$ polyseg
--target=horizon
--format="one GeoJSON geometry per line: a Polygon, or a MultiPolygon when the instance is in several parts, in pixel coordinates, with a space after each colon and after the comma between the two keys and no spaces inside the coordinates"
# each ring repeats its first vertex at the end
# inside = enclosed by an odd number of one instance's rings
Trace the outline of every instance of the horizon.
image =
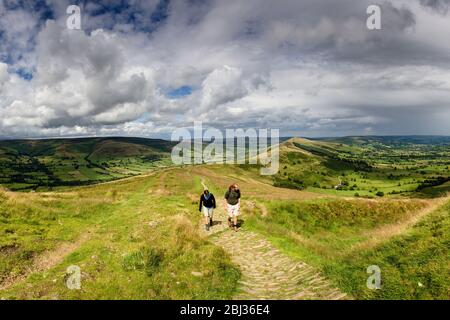
{"type": "MultiPolygon", "coordinates": [[[[88,139],[97,139],[95,138],[103,139],[126,138],[134,138],[150,140],[161,140],[171,142],[176,142],[178,141],[173,141],[169,138],[150,137],[138,136],[81,136],[77,137],[47,137],[25,138],[0,138],[0,142],[3,141],[18,141],[25,140],[23,141],[42,140],[65,140],[88,139]]],[[[359,138],[357,137],[368,138],[372,137],[375,138],[398,138],[403,137],[410,138],[414,137],[431,138],[450,138],[450,135],[350,135],[348,136],[323,136],[319,137],[297,136],[280,136],[279,139],[283,140],[295,138],[300,138],[309,140],[320,139],[331,139],[354,138],[359,138]]],[[[187,139],[190,140],[196,140],[194,139],[187,139]]],[[[221,140],[227,140],[226,138],[221,140]]],[[[237,137],[233,138],[236,139],[237,137]]]]}

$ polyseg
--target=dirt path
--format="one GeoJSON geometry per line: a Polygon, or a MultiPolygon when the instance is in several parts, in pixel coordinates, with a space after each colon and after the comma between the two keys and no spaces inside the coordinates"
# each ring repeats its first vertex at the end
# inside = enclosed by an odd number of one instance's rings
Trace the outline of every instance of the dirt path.
{"type": "Polygon", "coordinates": [[[315,299],[331,300],[348,299],[347,295],[332,286],[330,282],[321,276],[319,272],[312,267],[302,262],[294,260],[274,247],[263,237],[253,232],[240,228],[238,232],[229,229],[227,223],[227,215],[225,211],[225,202],[219,201],[214,217],[214,225],[208,233],[201,227],[201,232],[208,235],[212,242],[224,248],[230,255],[234,263],[240,268],[243,277],[240,282],[239,293],[233,298],[241,300],[278,299],[284,300],[315,299]]]}
{"type": "Polygon", "coordinates": [[[353,249],[357,249],[366,248],[364,249],[372,248],[377,245],[395,236],[401,235],[416,224],[427,215],[437,210],[446,203],[450,200],[450,196],[439,198],[437,199],[429,200],[429,205],[416,213],[410,218],[405,221],[402,221],[398,223],[391,224],[377,228],[368,232],[367,235],[368,240],[360,243],[354,246],[353,249]]]}
{"type": "Polygon", "coordinates": [[[24,273],[20,275],[7,277],[0,285],[0,290],[5,290],[18,283],[25,280],[29,275],[33,273],[40,272],[50,269],[63,261],[65,257],[66,257],[90,239],[92,234],[92,230],[89,230],[79,236],[75,241],[63,243],[59,245],[54,249],[45,252],[34,259],[32,265],[24,273]]]}
{"type": "Polygon", "coordinates": [[[215,171],[211,167],[199,166],[186,168],[193,175],[203,177],[206,179],[216,187],[222,190],[226,190],[231,183],[238,183],[242,190],[246,190],[246,197],[257,199],[288,200],[303,200],[325,198],[334,198],[337,196],[330,195],[326,195],[307,191],[303,191],[291,189],[284,189],[275,187],[268,183],[263,182],[248,176],[236,174],[237,175],[227,174],[227,172],[215,171]]]}

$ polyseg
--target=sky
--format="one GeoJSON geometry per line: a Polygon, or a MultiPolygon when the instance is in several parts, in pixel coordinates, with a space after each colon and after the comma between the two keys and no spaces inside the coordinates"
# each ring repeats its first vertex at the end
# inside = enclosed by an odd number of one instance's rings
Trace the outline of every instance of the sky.
{"type": "Polygon", "coordinates": [[[409,135],[450,135],[450,0],[370,0],[123,0],[82,1],[68,0],[0,0],[0,138],[25,138],[99,136],[137,136],[153,138],[168,138],[175,129],[192,126],[195,121],[203,121],[203,128],[265,128],[279,129],[282,136],[409,135]],[[373,4],[381,6],[381,30],[369,30],[366,25],[368,6],[373,4]],[[81,10],[81,30],[67,29],[68,5],[78,5],[81,10]]]}

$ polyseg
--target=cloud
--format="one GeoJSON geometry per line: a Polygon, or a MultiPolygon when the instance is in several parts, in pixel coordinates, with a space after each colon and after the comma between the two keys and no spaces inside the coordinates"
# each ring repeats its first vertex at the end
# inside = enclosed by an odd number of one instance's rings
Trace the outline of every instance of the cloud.
{"type": "Polygon", "coordinates": [[[223,66],[223,67],[216,69],[209,74],[202,84],[202,90],[201,111],[204,111],[208,109],[215,109],[226,103],[234,101],[245,96],[249,92],[242,80],[242,72],[240,69],[227,66],[223,66]]]}
{"type": "Polygon", "coordinates": [[[428,7],[440,13],[445,14],[447,13],[450,5],[450,1],[448,0],[420,0],[421,5],[428,7]]]}
{"type": "Polygon", "coordinates": [[[4,63],[0,63],[0,93],[1,95],[2,91],[4,85],[9,79],[10,78],[7,70],[8,66],[4,63]]]}
{"type": "Polygon", "coordinates": [[[177,127],[191,125],[194,120],[202,120],[208,125],[220,127],[279,127],[282,134],[315,135],[336,135],[374,133],[433,133],[450,134],[444,120],[449,120],[450,100],[448,74],[450,68],[448,34],[450,23],[446,16],[448,1],[418,1],[394,0],[382,2],[382,31],[371,31],[366,28],[366,8],[372,1],[281,0],[275,6],[272,0],[189,1],[137,0],[84,2],[82,6],[82,31],[67,30],[65,26],[66,9],[71,1],[37,1],[34,5],[0,1],[0,137],[71,135],[107,135],[170,136],[170,131],[177,127]],[[189,94],[171,95],[178,88],[189,88],[189,94]],[[27,79],[20,70],[30,73],[32,77],[27,79]]]}

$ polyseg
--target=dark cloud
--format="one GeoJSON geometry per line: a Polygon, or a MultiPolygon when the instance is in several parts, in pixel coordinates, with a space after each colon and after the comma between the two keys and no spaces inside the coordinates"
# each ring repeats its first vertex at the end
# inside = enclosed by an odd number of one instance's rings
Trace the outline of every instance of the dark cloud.
{"type": "Polygon", "coordinates": [[[450,4],[450,0],[420,0],[421,5],[431,8],[436,11],[443,14],[447,14],[450,4]]]}
{"type": "Polygon", "coordinates": [[[66,30],[66,7],[73,2],[69,0],[26,1],[0,0],[0,130],[2,136],[85,135],[98,134],[135,135],[166,134],[176,127],[191,125],[195,118],[218,127],[279,127],[282,133],[309,135],[432,133],[449,133],[450,109],[450,68],[448,36],[450,24],[445,15],[450,1],[415,1],[399,0],[379,1],[382,11],[382,29],[371,31],[366,28],[366,7],[375,3],[370,0],[203,0],[121,0],[79,1],[82,11],[82,31],[66,30]],[[189,88],[189,94],[173,95],[177,88],[189,88]]]}

